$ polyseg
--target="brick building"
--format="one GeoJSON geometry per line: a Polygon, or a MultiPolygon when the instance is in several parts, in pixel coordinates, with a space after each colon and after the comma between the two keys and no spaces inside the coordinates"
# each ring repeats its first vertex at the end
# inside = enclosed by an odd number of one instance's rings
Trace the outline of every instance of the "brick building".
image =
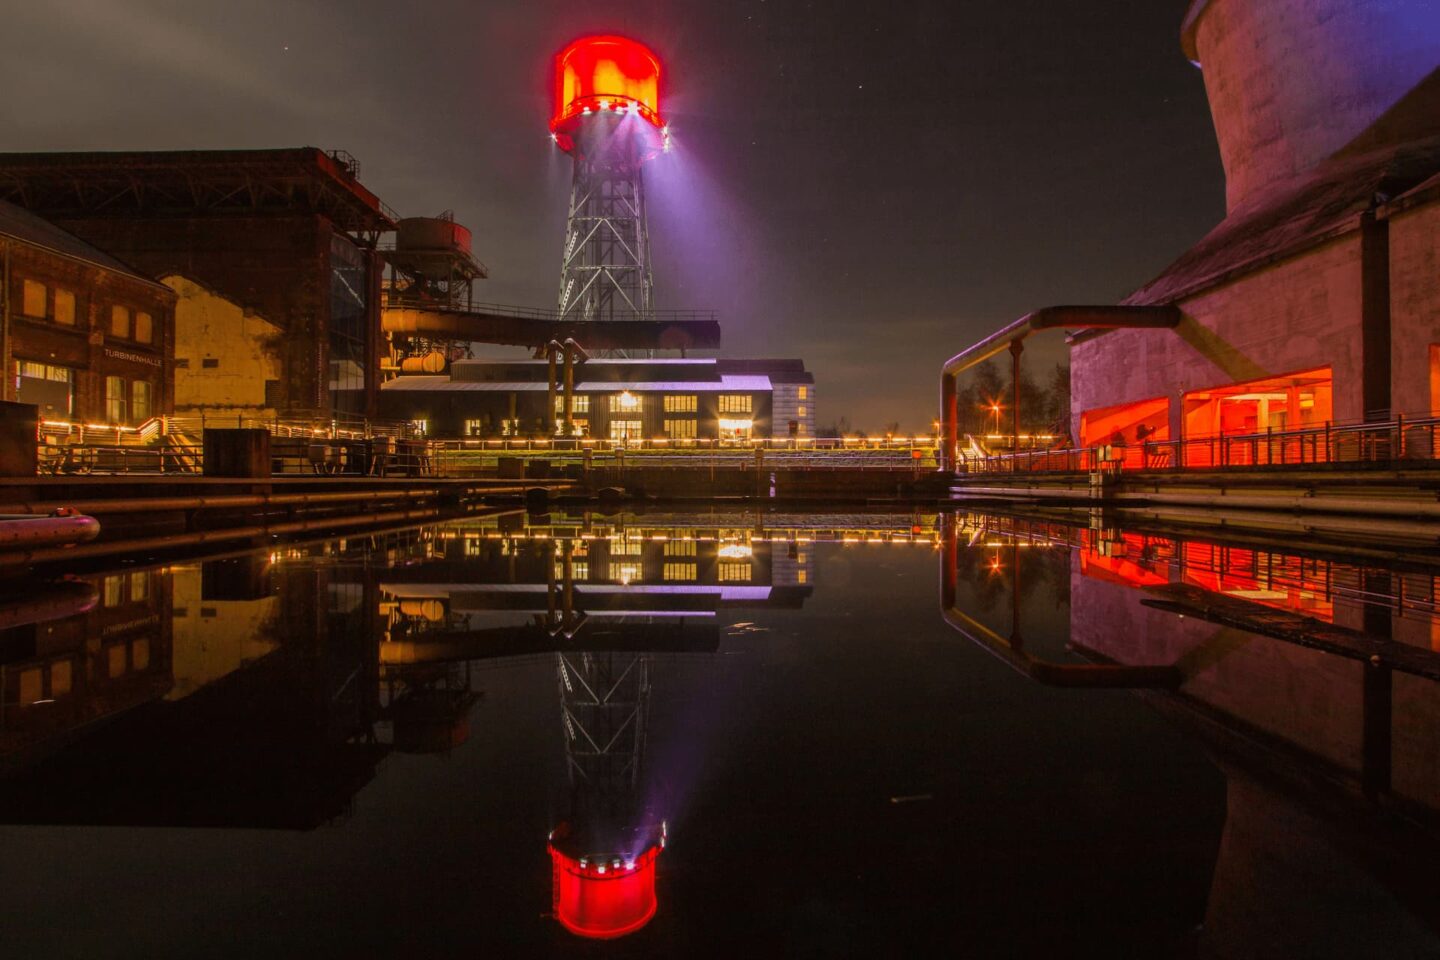
{"type": "Polygon", "coordinates": [[[395,228],[394,216],[357,180],[358,166],[350,156],[308,147],[278,150],[0,154],[0,197],[47,219],[150,276],[167,281],[181,294],[175,318],[182,344],[180,412],[372,413],[378,386],[381,262],[376,247],[380,234],[395,228]]]}
{"type": "Polygon", "coordinates": [[[0,350],[6,372],[2,399],[38,405],[43,421],[133,426],[172,411],[174,292],[60,228],[16,206],[0,201],[0,260],[3,264],[3,319],[0,323],[0,350]]]}

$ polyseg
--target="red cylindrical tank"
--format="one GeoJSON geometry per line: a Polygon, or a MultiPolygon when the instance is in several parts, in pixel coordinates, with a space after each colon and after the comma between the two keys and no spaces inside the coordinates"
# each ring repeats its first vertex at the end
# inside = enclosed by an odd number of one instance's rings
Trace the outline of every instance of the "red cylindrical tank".
{"type": "Polygon", "coordinates": [[[560,851],[553,844],[548,848],[552,859],[555,914],[560,923],[576,935],[596,939],[611,939],[627,935],[644,927],[656,913],[655,870],[660,847],[654,846],[635,858],[576,859],[560,851]]]}
{"type": "Polygon", "coordinates": [[[642,122],[637,131],[658,150],[663,148],[667,128],[660,112],[661,65],[658,57],[645,45],[624,37],[605,35],[580,38],[562,50],[555,60],[555,104],[549,128],[555,141],[565,152],[574,152],[584,129],[605,122],[607,131],[613,129],[617,118],[638,117],[642,122]]]}

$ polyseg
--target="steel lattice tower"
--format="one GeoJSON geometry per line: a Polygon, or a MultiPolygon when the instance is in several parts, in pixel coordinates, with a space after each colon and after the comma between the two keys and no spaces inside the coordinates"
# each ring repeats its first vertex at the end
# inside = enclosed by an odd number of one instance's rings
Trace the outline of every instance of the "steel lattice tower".
{"type": "Polygon", "coordinates": [[[640,163],[630,163],[626,157],[585,157],[577,155],[575,159],[560,282],[557,316],[563,320],[649,320],[654,318],[653,288],[643,175],[640,163]]]}

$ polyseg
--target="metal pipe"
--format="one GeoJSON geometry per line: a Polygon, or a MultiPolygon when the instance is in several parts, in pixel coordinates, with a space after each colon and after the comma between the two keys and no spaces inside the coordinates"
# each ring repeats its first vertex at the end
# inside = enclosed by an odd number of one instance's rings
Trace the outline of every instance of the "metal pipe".
{"type": "Polygon", "coordinates": [[[563,349],[557,341],[552,340],[544,347],[547,361],[547,402],[545,420],[547,427],[547,436],[554,437],[556,422],[557,365],[557,354],[563,349]]]}
{"type": "Polygon", "coordinates": [[[1028,314],[953,356],[942,366],[941,393],[942,444],[940,470],[954,469],[958,422],[955,399],[957,395],[956,384],[959,374],[1008,348],[1011,342],[1024,339],[1034,332],[1050,329],[1172,329],[1179,324],[1183,314],[1176,305],[1149,305],[1052,306],[1028,314]]]}
{"type": "Polygon", "coordinates": [[[11,255],[12,243],[9,238],[3,238],[3,266],[0,270],[4,277],[0,281],[0,296],[4,303],[0,307],[0,400],[13,400],[10,371],[11,343],[11,317],[12,307],[11,284],[11,255]]]}

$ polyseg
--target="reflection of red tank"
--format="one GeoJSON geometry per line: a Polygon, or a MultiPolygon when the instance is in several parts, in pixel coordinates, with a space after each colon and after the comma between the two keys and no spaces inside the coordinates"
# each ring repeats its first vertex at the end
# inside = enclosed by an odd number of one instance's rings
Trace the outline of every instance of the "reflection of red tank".
{"type": "Polygon", "coordinates": [[[586,142],[595,134],[613,149],[616,131],[631,134],[623,139],[636,146],[636,160],[643,160],[667,146],[668,132],[660,113],[659,92],[661,69],[658,57],[640,42],[617,36],[593,36],[576,40],[557,55],[555,65],[555,111],[549,124],[553,139],[566,153],[587,152],[586,142]],[[626,126],[624,121],[637,117],[641,122],[626,126]]]}
{"type": "Polygon", "coordinates": [[[627,935],[644,927],[656,913],[655,866],[665,838],[635,857],[573,857],[556,848],[555,843],[561,840],[562,829],[557,831],[549,847],[553,869],[553,892],[555,917],[571,932],[588,938],[609,939],[627,935]]]}

